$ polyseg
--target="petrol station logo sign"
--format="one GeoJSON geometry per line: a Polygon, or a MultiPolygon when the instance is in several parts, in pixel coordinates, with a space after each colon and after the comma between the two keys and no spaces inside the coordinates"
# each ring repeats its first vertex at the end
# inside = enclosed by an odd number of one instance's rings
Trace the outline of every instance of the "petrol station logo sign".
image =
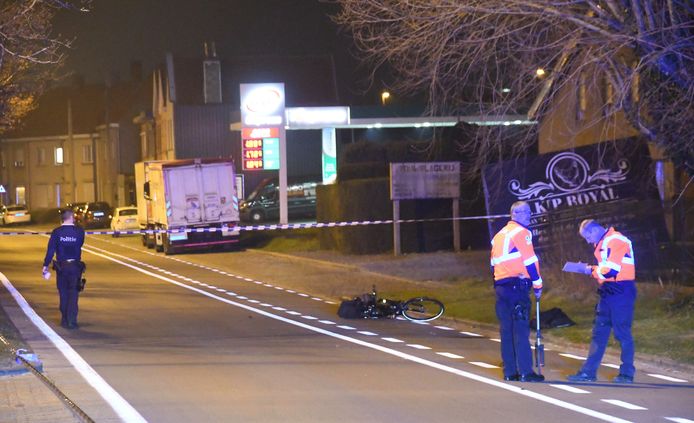
{"type": "Polygon", "coordinates": [[[262,126],[280,126],[284,124],[285,120],[285,105],[284,84],[280,83],[266,83],[262,84],[240,84],[241,102],[241,115],[243,127],[262,126]]]}

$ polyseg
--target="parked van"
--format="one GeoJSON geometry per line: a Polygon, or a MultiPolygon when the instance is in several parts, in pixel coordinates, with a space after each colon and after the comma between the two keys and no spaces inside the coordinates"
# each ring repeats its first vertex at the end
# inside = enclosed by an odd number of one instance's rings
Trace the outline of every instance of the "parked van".
{"type": "MultiPolygon", "coordinates": [[[[240,206],[241,221],[259,222],[267,220],[279,220],[279,183],[278,178],[269,178],[262,181],[246,199],[240,206]]],[[[298,183],[289,183],[287,187],[287,196],[288,214],[289,218],[306,217],[316,217],[316,186],[320,183],[314,182],[300,182],[298,183]]]]}

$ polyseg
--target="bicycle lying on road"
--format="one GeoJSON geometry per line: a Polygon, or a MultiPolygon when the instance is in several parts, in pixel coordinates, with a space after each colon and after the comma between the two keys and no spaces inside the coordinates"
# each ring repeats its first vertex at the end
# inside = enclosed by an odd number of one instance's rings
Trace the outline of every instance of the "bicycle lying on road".
{"type": "Polygon", "coordinates": [[[444,304],[440,301],[436,299],[427,297],[416,297],[403,301],[379,298],[374,284],[371,293],[363,294],[351,300],[346,300],[341,303],[338,312],[338,316],[345,318],[368,318],[372,319],[387,318],[394,318],[401,316],[412,321],[429,321],[437,319],[444,313],[445,309],[444,304]]]}

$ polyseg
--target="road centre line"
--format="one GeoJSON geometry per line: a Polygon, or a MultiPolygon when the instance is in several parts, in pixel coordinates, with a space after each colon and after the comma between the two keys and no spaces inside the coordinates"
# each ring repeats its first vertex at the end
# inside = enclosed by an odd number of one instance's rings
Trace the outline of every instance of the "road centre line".
{"type": "Polygon", "coordinates": [[[146,422],[145,418],[114,389],[60,336],[33,310],[24,297],[19,293],[2,272],[0,272],[0,280],[15,300],[20,308],[28,318],[47,339],[53,344],[75,369],[85,380],[109,405],[120,418],[126,422],[146,422]]]}
{"type": "Polygon", "coordinates": [[[114,262],[136,271],[208,297],[257,314],[311,331],[358,345],[409,361],[492,386],[512,392],[582,414],[606,421],[617,423],[627,423],[628,421],[617,417],[558,399],[523,388],[492,379],[442,364],[383,346],[348,336],[287,318],[226,298],[149,271],[101,253],[85,248],[84,251],[114,262]]]}
{"type": "Polygon", "coordinates": [[[672,382],[679,383],[686,383],[689,381],[685,380],[676,378],[657,374],[648,374],[648,376],[672,382]]]}
{"type": "Polygon", "coordinates": [[[551,386],[555,388],[578,394],[589,394],[590,392],[573,386],[561,384],[548,384],[551,386]]]}
{"type": "Polygon", "coordinates": [[[421,350],[431,350],[431,348],[430,347],[418,344],[407,344],[408,347],[410,347],[421,350]]]}
{"type": "Polygon", "coordinates": [[[473,361],[475,362],[469,362],[469,363],[479,367],[490,369],[499,368],[499,366],[498,366],[483,362],[473,361]]]}
{"type": "Polygon", "coordinates": [[[464,357],[453,353],[447,352],[438,352],[435,354],[440,355],[448,358],[457,359],[464,359],[464,357]]]}
{"type": "Polygon", "coordinates": [[[647,408],[619,400],[611,399],[601,399],[601,401],[614,405],[625,408],[631,410],[647,410],[647,408]]]}

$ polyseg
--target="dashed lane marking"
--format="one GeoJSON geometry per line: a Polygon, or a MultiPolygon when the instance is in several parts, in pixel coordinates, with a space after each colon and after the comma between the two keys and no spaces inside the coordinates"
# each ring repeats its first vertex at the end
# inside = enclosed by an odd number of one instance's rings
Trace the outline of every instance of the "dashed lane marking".
{"type": "Polygon", "coordinates": [[[573,359],[578,360],[585,361],[586,359],[587,358],[571,354],[565,353],[559,353],[559,355],[564,357],[573,359]]]}
{"type": "Polygon", "coordinates": [[[616,369],[620,369],[620,366],[618,365],[613,364],[609,363],[602,363],[602,366],[608,367],[616,369]]]}
{"type": "Polygon", "coordinates": [[[440,355],[448,358],[457,359],[464,359],[464,357],[453,353],[447,352],[438,352],[435,354],[440,355]]]}
{"type": "Polygon", "coordinates": [[[337,323],[327,320],[319,320],[319,322],[325,324],[330,325],[334,325],[337,323]]]}
{"type": "Polygon", "coordinates": [[[569,385],[557,384],[550,384],[552,387],[566,391],[573,393],[580,394],[589,394],[590,392],[585,390],[574,387],[569,385]]]}
{"type": "Polygon", "coordinates": [[[405,344],[409,347],[411,347],[420,350],[431,350],[431,348],[430,347],[418,344],[405,344]]]}
{"type": "Polygon", "coordinates": [[[617,406],[631,410],[647,410],[647,408],[626,402],[620,400],[610,399],[601,399],[601,401],[617,406]]]}
{"type": "Polygon", "coordinates": [[[302,315],[301,317],[308,320],[318,320],[318,318],[313,316],[307,315],[302,315]]]}
{"type": "Polygon", "coordinates": [[[500,339],[496,338],[489,338],[489,340],[495,342],[500,343],[501,341],[500,339]]]}
{"type": "Polygon", "coordinates": [[[461,334],[473,337],[481,337],[484,336],[476,333],[471,332],[461,331],[460,334],[461,334]]]}
{"type": "Polygon", "coordinates": [[[474,361],[472,362],[468,362],[471,364],[480,367],[490,369],[499,368],[499,366],[498,366],[483,362],[474,361]]]}
{"type": "Polygon", "coordinates": [[[690,420],[685,418],[675,417],[665,417],[665,419],[676,423],[694,423],[694,420],[690,420]]]}
{"type": "Polygon", "coordinates": [[[648,374],[648,376],[672,382],[679,383],[686,383],[689,381],[681,379],[657,374],[648,374]]]}
{"type": "Polygon", "coordinates": [[[339,325],[336,327],[346,330],[356,330],[356,328],[350,326],[344,325],[339,325]]]}
{"type": "Polygon", "coordinates": [[[455,329],[445,326],[434,326],[435,328],[443,330],[450,331],[454,330],[455,329]]]}
{"type": "Polygon", "coordinates": [[[285,312],[288,314],[293,315],[297,316],[295,315],[301,315],[301,313],[295,311],[291,311],[289,310],[285,312]]]}
{"type": "Polygon", "coordinates": [[[368,336],[377,336],[377,334],[372,332],[366,331],[358,331],[357,333],[368,336]]]}
{"type": "Polygon", "coordinates": [[[405,342],[401,340],[396,338],[386,337],[384,337],[380,339],[382,339],[389,342],[394,343],[403,343],[405,342]]]}

